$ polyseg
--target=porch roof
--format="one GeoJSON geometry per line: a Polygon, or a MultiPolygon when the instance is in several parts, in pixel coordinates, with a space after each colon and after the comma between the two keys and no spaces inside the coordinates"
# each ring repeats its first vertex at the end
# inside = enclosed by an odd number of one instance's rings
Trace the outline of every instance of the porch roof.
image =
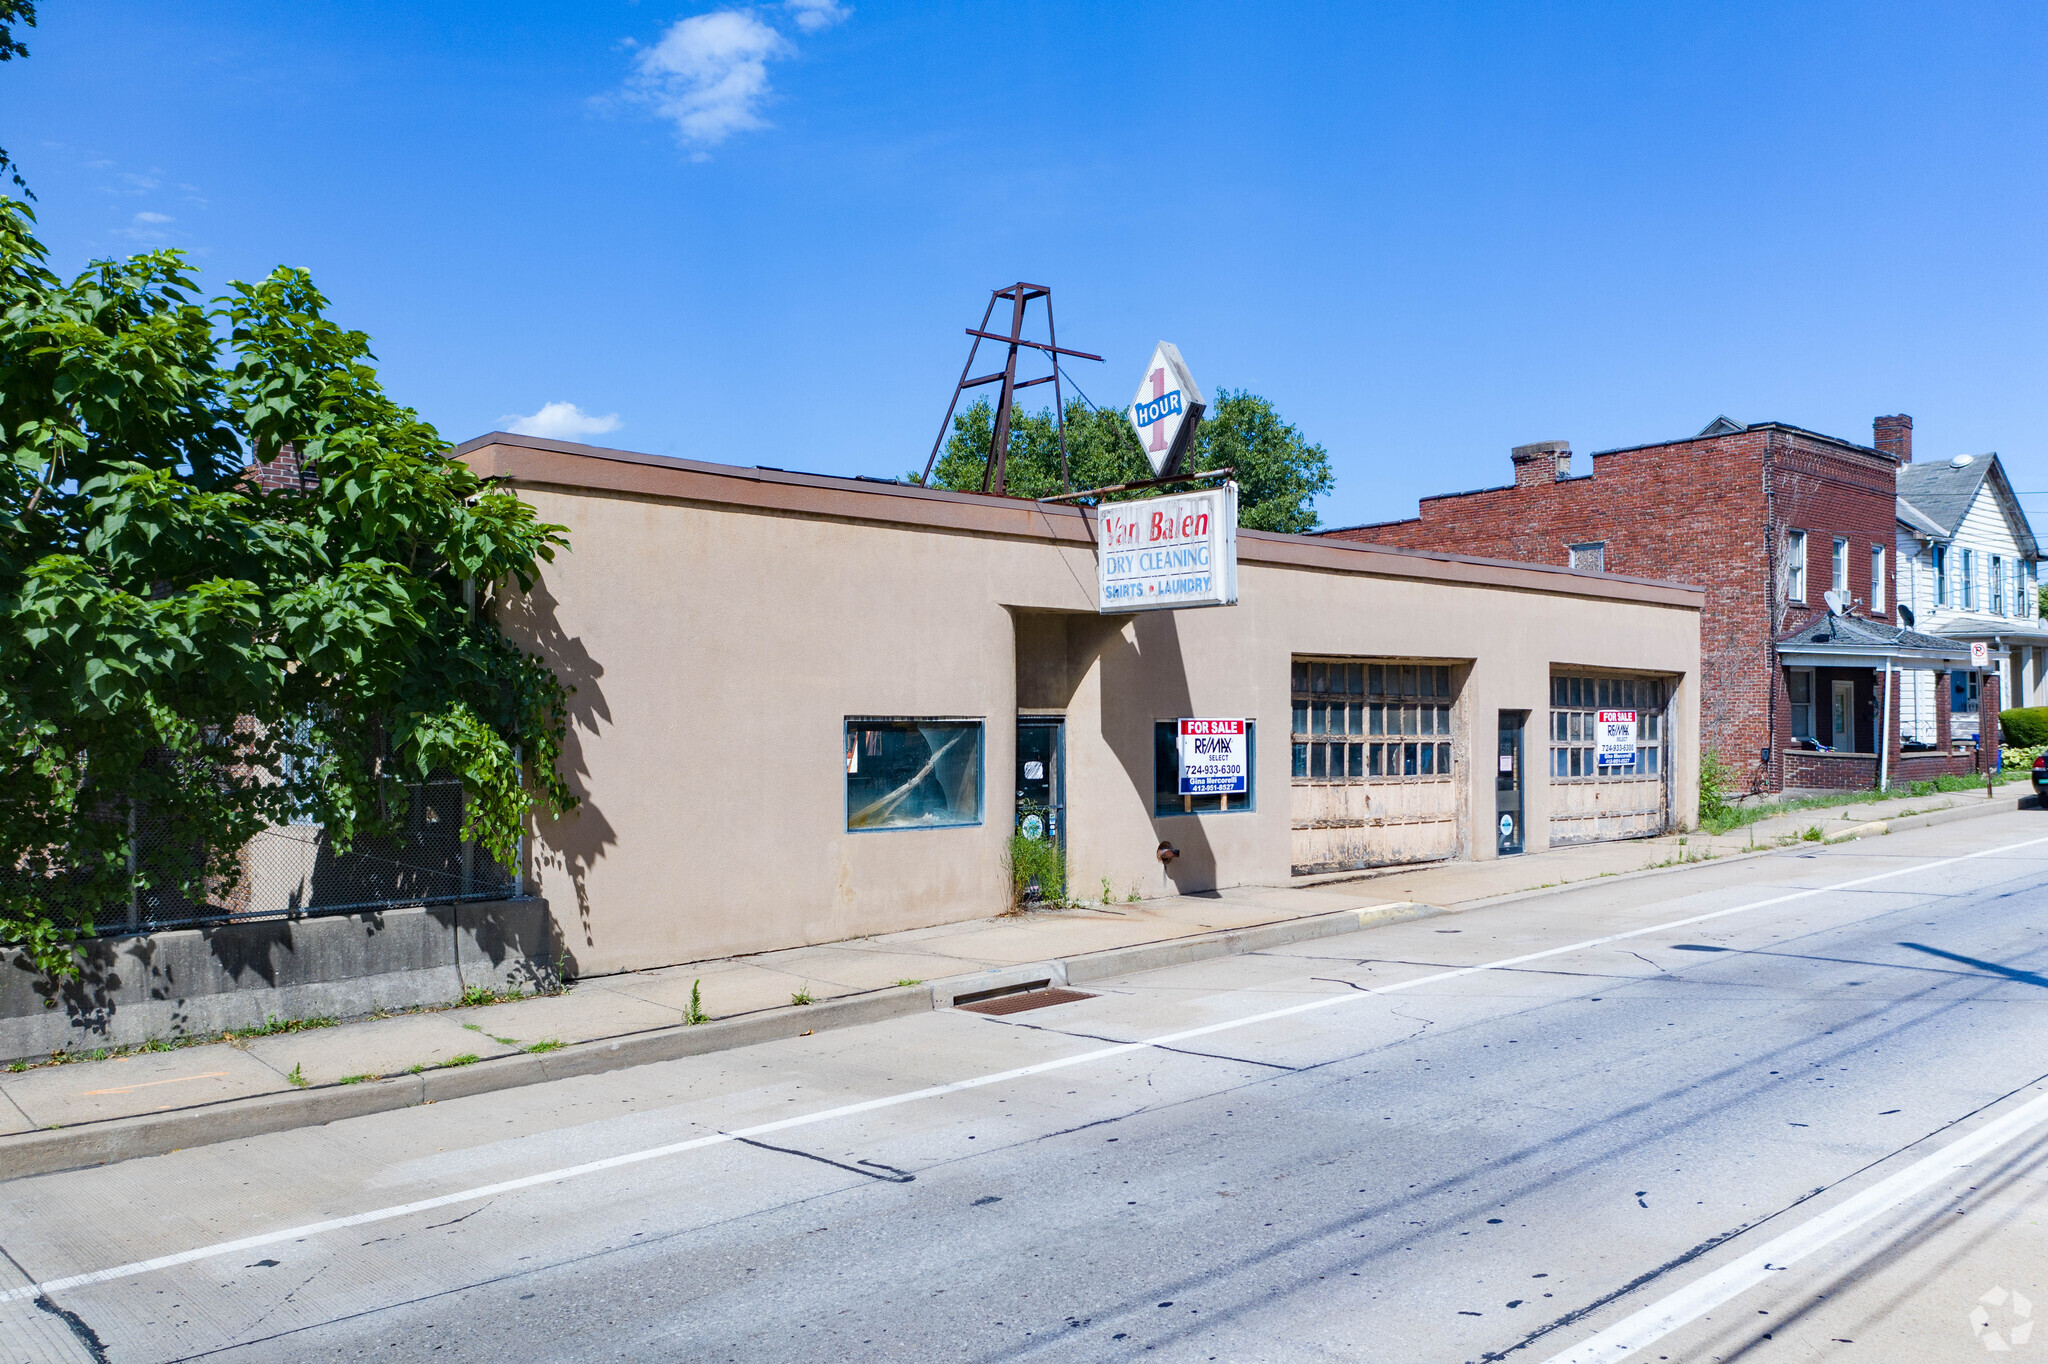
{"type": "Polygon", "coordinates": [[[1892,667],[1904,670],[1942,670],[1969,666],[1969,649],[1967,643],[1853,616],[1824,616],[1775,642],[1781,664],[1793,666],[1836,667],[1877,667],[1889,660],[1892,667]]]}

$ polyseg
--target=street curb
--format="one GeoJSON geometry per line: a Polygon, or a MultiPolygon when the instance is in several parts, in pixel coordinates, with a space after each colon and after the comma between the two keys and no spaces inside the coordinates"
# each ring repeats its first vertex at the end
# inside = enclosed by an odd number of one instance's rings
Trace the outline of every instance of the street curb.
{"type": "MultiPolygon", "coordinates": [[[[1446,907],[1404,901],[998,968],[912,987],[893,987],[805,1006],[788,1006],[705,1024],[677,1026],[573,1044],[552,1052],[520,1054],[372,1081],[227,1100],[168,1113],[132,1116],[0,1137],[0,1182],[386,1112],[401,1108],[721,1051],[946,1008],[959,996],[1045,981],[1058,984],[1083,983],[1277,947],[1371,928],[1584,889],[1597,881],[1617,882],[1692,870],[1787,851],[1774,847],[1516,892],[1446,907]]],[[[2018,811],[2035,801],[2031,794],[1856,826],[1827,837],[1828,843],[2018,811]]]]}
{"type": "Polygon", "coordinates": [[[683,1025],[574,1044],[546,1053],[519,1054],[370,1081],[228,1100],[167,1113],[133,1116],[0,1137],[0,1182],[173,1151],[563,1079],[749,1046],[945,1008],[961,995],[1044,981],[1055,983],[1095,980],[1275,947],[1443,913],[1438,907],[1400,902],[1000,968],[914,987],[894,987],[806,1006],[789,1006],[700,1025],[683,1025]]]}

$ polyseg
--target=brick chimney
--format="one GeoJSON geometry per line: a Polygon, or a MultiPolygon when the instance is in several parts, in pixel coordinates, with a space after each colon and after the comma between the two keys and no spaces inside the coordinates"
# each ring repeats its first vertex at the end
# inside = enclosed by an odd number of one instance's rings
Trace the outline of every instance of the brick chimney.
{"type": "Polygon", "coordinates": [[[1520,487],[1555,481],[1569,476],[1572,453],[1569,441],[1544,441],[1513,447],[1511,454],[1515,486],[1520,487]]]}
{"type": "Polygon", "coordinates": [[[1912,442],[1913,420],[1908,414],[1889,415],[1874,418],[1874,448],[1894,456],[1900,464],[1907,464],[1912,462],[1912,442]]]}

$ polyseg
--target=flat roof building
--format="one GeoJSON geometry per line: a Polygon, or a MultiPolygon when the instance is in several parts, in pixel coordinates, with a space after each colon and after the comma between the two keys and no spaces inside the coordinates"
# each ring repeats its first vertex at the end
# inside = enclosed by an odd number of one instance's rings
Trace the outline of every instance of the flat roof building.
{"type": "Polygon", "coordinates": [[[1649,834],[1696,819],[1701,590],[1665,582],[1301,536],[1239,531],[1237,605],[1108,615],[1097,609],[1096,512],[1070,505],[673,459],[494,432],[457,450],[479,474],[503,479],[572,542],[528,593],[503,600],[503,626],[575,688],[563,771],[584,804],[533,829],[524,875],[552,908],[567,969],[589,975],[971,919],[1009,906],[1008,842],[1020,829],[1063,846],[1075,894],[1151,897],[1250,884],[1284,886],[1390,865],[1541,850],[1560,843],[1649,834]],[[1240,719],[1250,767],[1242,794],[1182,795],[1178,720],[1240,719]],[[1601,710],[1633,714],[1632,728],[1595,739],[1601,710]]]}

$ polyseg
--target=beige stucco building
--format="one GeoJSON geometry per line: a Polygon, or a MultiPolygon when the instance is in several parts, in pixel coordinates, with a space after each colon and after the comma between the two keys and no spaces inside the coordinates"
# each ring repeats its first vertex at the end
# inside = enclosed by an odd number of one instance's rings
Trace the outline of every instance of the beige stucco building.
{"type": "Polygon", "coordinates": [[[1098,613],[1093,512],[1068,506],[657,457],[495,433],[458,450],[478,473],[501,477],[573,542],[528,595],[509,599],[503,623],[575,688],[565,768],[583,808],[533,830],[525,874],[553,909],[568,967],[589,975],[982,917],[1008,905],[1005,851],[1023,805],[1036,830],[1065,844],[1073,893],[1154,896],[1247,884],[1288,885],[1392,863],[1542,850],[1557,843],[1649,833],[1695,819],[1700,591],[1680,585],[1296,536],[1240,533],[1238,605],[1121,615],[1098,613]],[[1248,720],[1252,788],[1243,796],[1178,796],[1174,721],[1190,716],[1248,720]],[[1598,708],[1638,712],[1636,763],[1596,764],[1591,719],[1598,708]]]}

